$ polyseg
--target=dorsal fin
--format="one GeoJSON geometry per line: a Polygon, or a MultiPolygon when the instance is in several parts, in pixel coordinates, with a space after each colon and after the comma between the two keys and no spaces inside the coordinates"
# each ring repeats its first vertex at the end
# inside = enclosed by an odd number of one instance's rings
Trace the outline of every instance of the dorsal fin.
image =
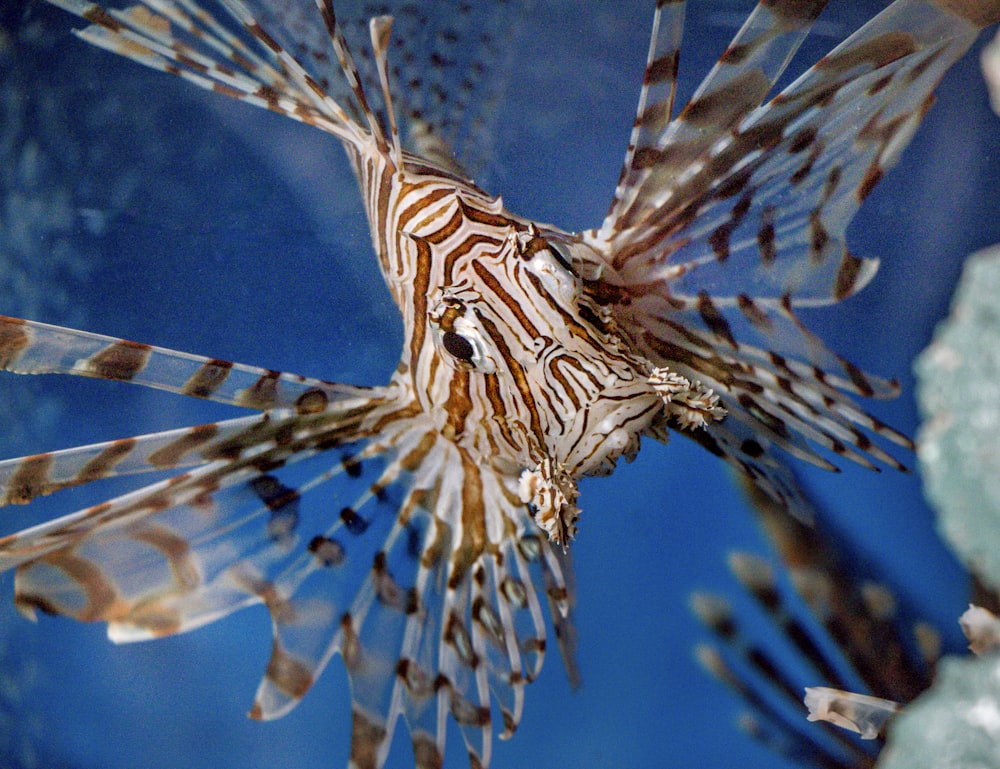
{"type": "Polygon", "coordinates": [[[317,4],[324,22],[342,71],[345,76],[380,151],[388,155],[388,146],[384,133],[377,117],[370,107],[354,58],[337,21],[332,0],[318,0],[317,4]]]}
{"type": "Polygon", "coordinates": [[[528,0],[473,4],[467,0],[436,0],[433,5],[405,0],[366,0],[353,3],[338,3],[338,19],[357,62],[363,83],[370,97],[380,91],[376,52],[372,51],[368,23],[372,17],[389,14],[393,17],[392,36],[387,65],[391,95],[403,147],[460,175],[478,180],[483,170],[495,169],[499,165],[492,148],[496,142],[499,107],[510,79],[520,26],[530,19],[528,0]]]}
{"type": "Polygon", "coordinates": [[[391,92],[388,70],[388,49],[393,19],[391,16],[384,15],[371,18],[369,23],[370,37],[374,52],[379,81],[389,124],[394,160],[398,174],[403,172],[403,158],[399,132],[391,92]]]}
{"type": "Polygon", "coordinates": [[[608,214],[616,210],[626,191],[635,184],[637,174],[644,164],[644,153],[654,147],[660,135],[672,119],[677,87],[677,71],[683,34],[686,3],[682,0],[658,4],[655,12],[647,60],[634,122],[621,172],[608,214]]]}

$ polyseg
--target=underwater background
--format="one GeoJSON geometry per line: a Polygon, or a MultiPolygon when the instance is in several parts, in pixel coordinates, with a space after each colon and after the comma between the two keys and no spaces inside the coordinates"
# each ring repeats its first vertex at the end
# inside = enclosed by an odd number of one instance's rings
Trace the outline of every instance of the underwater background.
{"type": "MultiPolygon", "coordinates": [[[[43,4],[5,1],[0,7],[0,312],[256,365],[358,384],[384,383],[397,362],[402,330],[372,253],[357,188],[336,141],[318,131],[210,94],[90,47],[68,34],[76,19],[43,4]]],[[[740,589],[725,565],[729,551],[772,552],[722,463],[677,439],[665,447],[646,441],[637,460],[608,478],[584,481],[579,535],[573,546],[582,688],[572,691],[554,649],[539,680],[528,688],[525,716],[514,740],[495,744],[492,766],[503,767],[792,767],[736,729],[741,703],[697,665],[692,648],[710,637],[687,608],[690,592],[703,589],[729,597],[748,631],[801,674],[802,685],[822,684],[740,589]]],[[[0,574],[0,768],[344,767],[350,722],[346,676],[334,662],[299,707],[277,723],[253,723],[245,716],[270,649],[270,621],[260,606],[181,637],[117,648],[105,639],[104,628],[44,617],[29,624],[12,607],[12,574],[0,574]]],[[[924,124],[900,162],[865,203],[847,235],[853,253],[883,259],[878,278],[848,303],[803,315],[810,327],[865,370],[901,379],[903,396],[872,407],[877,416],[912,435],[918,426],[910,365],[944,315],[965,254],[1000,241],[1000,119],[990,112],[975,50],[950,71],[924,124]]],[[[481,183],[519,214],[574,230],[597,225],[606,211],[625,150],[646,55],[653,2],[583,3],[570,0],[537,0],[491,15],[489,30],[503,50],[482,89],[495,97],[481,183]]],[[[935,622],[952,652],[965,648],[955,620],[967,604],[967,579],[936,536],[918,477],[846,466],[836,475],[800,468],[825,518],[859,552],[858,569],[893,586],[908,618],[935,622]]],[[[237,410],[114,383],[0,376],[0,458],[233,417],[237,410]]],[[[738,29],[752,2],[690,2],[681,69],[682,104],[738,29]]],[[[796,76],[887,3],[833,1],[788,70],[796,76]]],[[[110,483],[97,492],[77,490],[2,512],[2,535],[117,492],[110,483]]],[[[386,767],[413,766],[401,729],[386,767]]],[[[468,765],[457,730],[451,729],[446,766],[468,765]]]]}

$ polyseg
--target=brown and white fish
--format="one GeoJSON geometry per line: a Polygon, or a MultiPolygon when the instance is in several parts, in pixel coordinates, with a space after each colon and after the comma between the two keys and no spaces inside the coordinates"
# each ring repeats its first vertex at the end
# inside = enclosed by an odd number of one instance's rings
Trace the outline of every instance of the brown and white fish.
{"type": "Polygon", "coordinates": [[[501,735],[512,734],[522,715],[525,686],[538,675],[546,647],[545,600],[561,640],[571,639],[569,577],[563,552],[577,532],[579,479],[612,471],[618,458],[634,456],[642,436],[687,435],[746,475],[759,490],[794,513],[806,509],[774,450],[829,468],[829,452],[868,466],[902,467],[879,442],[911,443],[856,405],[854,397],[892,398],[898,386],[862,372],[805,329],[796,310],[843,300],[872,280],[878,263],[848,253],[844,232],[852,216],[905,147],[930,105],[935,85],[986,26],[1000,20],[1000,0],[897,0],[777,95],[770,94],[825,3],[818,0],[762,0],[685,107],[675,110],[676,77],[685,2],[658,1],[634,128],[606,218],[593,229],[574,234],[520,217],[474,183],[417,108],[394,109],[400,91],[420,84],[395,82],[388,15],[371,18],[367,56],[347,41],[331,0],[319,0],[310,17],[296,0],[223,0],[216,14],[196,0],[148,0],[118,11],[81,0],[52,0],[88,22],[81,38],[202,87],[288,116],[340,139],[358,179],[378,263],[405,325],[400,363],[386,386],[359,388],[13,318],[0,318],[0,367],[16,373],[61,373],[123,381],[245,407],[251,416],[0,462],[0,501],[21,504],[70,486],[148,470],[175,470],[170,478],[0,539],[0,569],[15,569],[17,607],[105,622],[117,642],[163,636],[200,627],[251,603],[266,604],[274,623],[273,651],[251,712],[262,720],[285,714],[303,697],[334,654],[342,655],[353,686],[352,767],[381,767],[401,715],[410,733],[417,767],[440,767],[449,715],[462,731],[473,767],[490,763],[496,700],[501,735]],[[331,506],[322,485],[343,476],[367,480],[356,498],[331,506]]]}

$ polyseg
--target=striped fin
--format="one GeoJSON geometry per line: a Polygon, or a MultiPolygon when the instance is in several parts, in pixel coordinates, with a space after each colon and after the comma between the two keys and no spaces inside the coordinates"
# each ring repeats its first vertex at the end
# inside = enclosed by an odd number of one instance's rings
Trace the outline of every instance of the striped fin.
{"type": "Polygon", "coordinates": [[[0,504],[26,504],[38,497],[101,479],[148,471],[192,467],[211,461],[220,446],[251,430],[258,430],[275,415],[254,416],[191,428],[185,428],[18,458],[0,461],[0,504]]]}
{"type": "MultiPolygon", "coordinates": [[[[866,689],[876,696],[899,701],[910,701],[931,684],[935,657],[919,638],[927,624],[909,624],[913,612],[887,586],[876,582],[869,576],[861,558],[837,532],[824,524],[822,514],[818,526],[805,526],[750,487],[745,487],[758,519],[774,545],[778,556],[789,571],[792,583],[818,622],[838,643],[841,653],[857,677],[844,680],[825,680],[826,672],[820,668],[816,682],[824,681],[840,688],[866,689]],[[921,658],[915,658],[914,650],[920,650],[921,658]]],[[[769,611],[778,612],[782,609],[772,597],[775,587],[769,570],[755,565],[752,558],[749,568],[733,569],[744,586],[760,603],[775,606],[769,611]]]]}
{"type": "Polygon", "coordinates": [[[671,121],[678,55],[683,21],[684,3],[672,2],[658,8],[658,16],[665,10],[666,30],[660,31],[656,19],[636,124],[623,172],[624,188],[620,187],[601,231],[606,239],[611,232],[638,225],[658,207],[672,201],[657,194],[686,170],[685,166],[703,155],[761,104],[808,33],[812,24],[828,0],[768,0],[758,4],[717,64],[706,77],[676,120],[671,121]],[[662,80],[663,84],[649,106],[645,104],[648,86],[662,80]]]}
{"type": "Polygon", "coordinates": [[[356,431],[362,431],[361,424],[376,407],[384,403],[383,392],[374,388],[367,399],[351,398],[328,403],[323,411],[306,415],[294,409],[273,410],[259,416],[252,416],[67,449],[0,461],[0,505],[25,504],[40,496],[107,478],[145,472],[189,468],[220,460],[247,462],[258,469],[268,469],[302,459],[356,431]]]}
{"type": "MultiPolygon", "coordinates": [[[[158,514],[164,503],[186,493],[186,500],[252,475],[261,474],[371,435],[373,429],[366,420],[399,418],[393,405],[376,396],[365,403],[347,404],[343,411],[332,410],[317,415],[303,416],[293,412],[269,412],[264,415],[69,450],[4,461],[4,504],[26,503],[39,496],[116,474],[116,461],[135,471],[195,467],[191,470],[122,497],[0,539],[0,570],[71,545],[75,538],[91,530],[120,525],[122,519],[158,514]],[[149,453],[162,443],[157,453],[149,453]]],[[[353,456],[347,456],[342,469],[351,474],[353,456]]]]}
{"type": "MultiPolygon", "coordinates": [[[[298,492],[284,494],[270,473],[263,473],[253,460],[267,455],[266,449],[250,460],[221,459],[101,504],[40,525],[0,540],[0,568],[17,566],[16,601],[24,612],[37,608],[87,621],[108,621],[110,635],[116,640],[134,640],[193,629],[257,600],[240,580],[256,570],[267,571],[287,556],[295,527],[298,492]]],[[[345,463],[340,452],[328,452],[313,459],[308,488],[351,475],[357,465],[345,463]]],[[[348,437],[339,444],[353,454],[365,451],[348,437]]],[[[313,456],[306,451],[292,454],[292,464],[313,456]]]]}
{"type": "Polygon", "coordinates": [[[194,0],[144,0],[124,10],[108,9],[87,0],[50,0],[54,4],[92,23],[78,35],[91,43],[155,69],[181,77],[197,86],[274,111],[332,133],[349,145],[357,147],[372,142],[383,154],[388,148],[383,120],[391,116],[389,100],[399,103],[408,149],[463,176],[482,169],[498,113],[497,104],[507,79],[512,52],[497,41],[524,20],[526,13],[516,14],[506,3],[475,10],[462,0],[440,0],[433,15],[411,2],[363,3],[345,20],[327,0],[231,0],[222,4],[231,19],[216,19],[194,0]],[[401,32],[395,40],[392,79],[400,81],[379,105],[368,100],[381,91],[367,25],[370,17],[396,14],[401,32]],[[237,34],[230,20],[236,20],[243,30],[237,34]],[[350,51],[361,54],[356,61],[350,51]]]}
{"type": "MultiPolygon", "coordinates": [[[[356,124],[366,125],[366,117],[355,100],[351,86],[343,71],[331,38],[330,29],[321,15],[320,3],[315,0],[242,0],[233,6],[239,11],[230,11],[231,15],[239,14],[246,18],[252,18],[258,27],[266,32],[273,45],[294,57],[311,81],[338,103],[356,124]]],[[[385,12],[356,9],[357,3],[337,3],[336,27],[348,36],[355,25],[367,24],[368,18],[385,12]],[[345,5],[349,7],[346,12],[341,9],[345,5]]],[[[377,82],[363,78],[366,86],[377,86],[377,82]]],[[[351,50],[359,51],[352,37],[351,50]]],[[[359,60],[358,66],[362,67],[367,63],[359,60]]],[[[183,0],[186,5],[195,0],[183,0]]],[[[367,26],[363,36],[367,40],[367,26]]]]}
{"type": "MultiPolygon", "coordinates": [[[[289,669],[319,672],[334,651],[343,655],[352,683],[353,732],[351,766],[378,767],[384,762],[400,715],[410,731],[417,767],[439,767],[444,754],[446,721],[457,722],[473,765],[489,765],[494,719],[489,697],[497,699],[503,733],[509,735],[517,726],[523,710],[524,686],[538,676],[545,650],[545,623],[535,589],[543,587],[561,616],[568,610],[564,570],[547,542],[542,538],[508,480],[476,468],[469,457],[433,433],[425,433],[411,444],[406,462],[421,461],[406,486],[395,518],[378,516],[360,499],[352,508],[358,515],[338,537],[337,529],[322,534],[347,546],[376,548],[354,556],[371,568],[362,587],[343,591],[351,606],[345,614],[327,613],[325,629],[318,635],[310,623],[317,613],[272,611],[275,627],[274,652],[251,714],[260,718],[274,718],[293,706],[302,692],[273,673],[289,669]],[[488,523],[478,510],[491,504],[499,515],[488,523]],[[468,482],[482,491],[482,499],[468,495],[468,482]]],[[[338,590],[328,569],[300,582],[304,573],[289,569],[275,584],[295,583],[295,605],[337,603],[338,590]]],[[[390,464],[371,488],[394,494],[393,478],[400,468],[390,464]]]]}
{"type": "Polygon", "coordinates": [[[680,136],[701,124],[689,125],[684,111],[667,131],[663,158],[635,192],[635,203],[627,217],[606,225],[596,237],[608,243],[613,261],[634,292],[666,291],[680,299],[691,299],[705,290],[715,299],[734,299],[741,293],[758,300],[788,297],[794,305],[830,303],[856,292],[875,274],[876,262],[855,258],[844,249],[844,231],[859,205],[900,155],[931,103],[931,93],[945,72],[970,47],[982,23],[1000,18],[1000,2],[985,3],[980,17],[970,18],[945,3],[931,0],[899,0],[839,46],[766,105],[750,112],[749,101],[760,103],[772,82],[769,75],[780,72],[778,57],[752,77],[761,81],[752,98],[747,102],[747,110],[732,114],[723,88],[694,98],[686,111],[712,97],[725,112],[726,130],[691,147],[680,136]]]}
{"type": "MultiPolygon", "coordinates": [[[[352,682],[352,766],[381,767],[401,715],[411,734],[417,767],[440,767],[448,719],[458,723],[474,766],[489,764],[493,732],[491,696],[499,703],[503,735],[514,732],[523,712],[524,687],[539,674],[546,647],[545,621],[537,590],[544,590],[564,636],[570,637],[568,567],[541,536],[517,492],[517,480],[480,467],[421,418],[393,420],[393,407],[382,405],[372,417],[381,426],[375,438],[362,429],[317,434],[283,458],[282,444],[259,443],[255,455],[214,459],[181,475],[0,540],[0,569],[16,568],[15,601],[23,613],[41,611],[108,623],[111,638],[122,643],[197,629],[243,607],[263,602],[271,614],[275,632],[271,655],[250,714],[263,720],[284,715],[303,697],[335,653],[342,656],[352,682]]],[[[290,413],[293,425],[304,418],[290,413]]]]}
{"type": "Polygon", "coordinates": [[[229,0],[222,4],[229,18],[215,18],[194,0],[141,0],[125,10],[109,9],[88,0],[50,0],[91,24],[76,34],[88,42],[152,68],[181,77],[199,87],[265,108],[327,131],[355,150],[368,146],[388,157],[390,125],[396,117],[391,103],[398,102],[408,149],[464,178],[483,167],[498,113],[497,102],[508,77],[511,50],[497,42],[499,34],[507,35],[527,14],[514,14],[506,2],[473,14],[471,5],[460,0],[441,0],[454,6],[452,14],[439,7],[430,15],[414,3],[364,3],[354,16],[342,21],[330,0],[229,0]],[[398,13],[402,33],[394,41],[389,93],[381,89],[377,57],[368,28],[369,17],[387,17],[389,11],[398,13]],[[418,60],[414,50],[430,51],[428,60],[418,60]]]}
{"type": "Polygon", "coordinates": [[[778,500],[792,500],[780,487],[768,455],[772,445],[828,469],[833,466],[813,449],[816,445],[872,468],[881,463],[902,468],[869,434],[909,447],[911,441],[854,406],[847,393],[869,397],[893,397],[899,385],[870,376],[830,350],[802,324],[794,308],[840,301],[864,286],[875,274],[878,262],[855,257],[844,248],[844,233],[853,213],[905,147],[930,104],[932,91],[950,65],[968,49],[982,25],[1000,20],[1000,1],[972,6],[930,0],[898,0],[763,107],[758,108],[822,4],[761,3],[690,104],[665,131],[654,160],[616,220],[585,236],[615,266],[615,290],[629,298],[614,309],[620,329],[649,360],[714,389],[731,416],[710,435],[691,436],[754,477],[778,500]],[[735,85],[743,100],[725,95],[735,85]]]}
{"type": "MultiPolygon", "coordinates": [[[[222,22],[209,14],[203,7],[187,0],[147,0],[124,10],[106,9],[88,0],[50,0],[56,5],[90,22],[90,26],[76,33],[84,40],[149,67],[178,76],[201,88],[224,94],[256,106],[266,108],[332,133],[348,145],[358,147],[370,143],[370,134],[355,121],[356,114],[367,114],[362,103],[347,110],[285,49],[268,34],[241,0],[231,0],[224,4],[231,17],[241,24],[251,43],[245,43],[222,22]]],[[[343,77],[358,79],[356,73],[345,69],[343,77]]],[[[313,24],[321,28],[317,13],[313,24]]]]}
{"type": "MultiPolygon", "coordinates": [[[[790,697],[778,697],[779,705],[773,704],[774,696],[763,682],[772,677],[760,670],[755,670],[753,677],[746,675],[739,665],[746,662],[738,657],[736,665],[714,645],[705,643],[695,646],[695,656],[705,672],[736,694],[747,710],[740,715],[738,725],[747,734],[795,766],[813,769],[871,769],[874,759],[861,747],[849,745],[847,738],[831,730],[825,734],[839,741],[833,746],[827,740],[803,733],[802,725],[790,714],[797,705],[790,697]]],[[[758,666],[766,666],[768,660],[757,659],[758,666]]]]}
{"type": "Polygon", "coordinates": [[[369,26],[370,37],[376,64],[379,85],[385,106],[385,111],[389,124],[393,162],[396,169],[402,172],[403,164],[403,154],[395,110],[391,96],[391,88],[388,70],[388,51],[393,19],[391,16],[383,15],[371,19],[369,26]]]}
{"type": "Polygon", "coordinates": [[[686,1],[674,0],[669,2],[658,2],[654,16],[650,44],[635,118],[626,155],[607,218],[617,220],[627,192],[631,194],[638,186],[651,153],[659,153],[656,144],[663,130],[671,123],[677,86],[677,77],[684,24],[686,1]]]}
{"type": "Polygon", "coordinates": [[[807,726],[804,718],[789,720],[787,712],[801,712],[802,686],[822,685],[857,691],[862,689],[883,700],[909,702],[930,686],[940,644],[940,634],[926,622],[912,622],[913,612],[899,601],[887,587],[869,579],[859,556],[838,533],[825,528],[821,515],[816,525],[805,526],[750,484],[744,485],[764,532],[769,536],[800,600],[782,583],[769,559],[744,552],[729,555],[732,573],[812,674],[802,674],[802,666],[781,664],[748,627],[743,629],[738,613],[722,598],[697,593],[691,607],[714,636],[712,643],[699,646],[698,657],[711,674],[733,690],[754,714],[742,719],[751,735],[798,765],[838,769],[872,766],[875,752],[864,743],[825,722],[807,726]],[[775,699],[785,702],[785,708],[774,708],[775,699]],[[831,751],[831,739],[839,746],[836,752],[831,751]]]}
{"type": "MultiPolygon", "coordinates": [[[[730,415],[705,435],[691,436],[753,476],[768,463],[768,451],[773,444],[796,457],[828,469],[836,468],[814,450],[815,445],[875,470],[877,462],[898,469],[906,468],[871,439],[868,432],[910,449],[913,441],[856,406],[850,395],[890,399],[898,393],[898,384],[867,375],[830,351],[801,325],[788,305],[765,329],[754,327],[740,311],[732,322],[705,296],[695,306],[685,311],[662,309],[657,312],[642,312],[646,308],[658,305],[658,300],[630,308],[629,323],[644,327],[634,344],[650,359],[714,390],[730,415]],[[787,354],[772,352],[775,340],[800,343],[787,354]],[[740,342],[736,339],[761,336],[764,347],[740,342]]],[[[752,316],[752,304],[740,308],[752,316]]]]}
{"type": "Polygon", "coordinates": [[[332,403],[352,398],[367,399],[372,392],[366,388],[353,387],[218,359],[204,357],[102,335],[32,321],[0,316],[0,369],[22,374],[66,374],[127,382],[176,393],[259,410],[290,408],[304,414],[322,411],[332,403]]]}
{"type": "Polygon", "coordinates": [[[780,662],[777,650],[753,637],[752,631],[742,626],[739,617],[725,598],[713,594],[694,593],[690,598],[691,610],[713,635],[713,642],[696,645],[696,656],[706,672],[732,690],[752,714],[752,722],[759,733],[753,735],[797,765],[845,769],[868,765],[872,757],[869,749],[860,745],[843,732],[826,723],[822,728],[823,737],[808,733],[800,719],[788,713],[795,713],[801,698],[802,688],[794,672],[780,662]],[[836,749],[824,740],[823,736],[834,742],[836,749]],[[782,704],[776,707],[773,700],[777,700],[782,704]]]}

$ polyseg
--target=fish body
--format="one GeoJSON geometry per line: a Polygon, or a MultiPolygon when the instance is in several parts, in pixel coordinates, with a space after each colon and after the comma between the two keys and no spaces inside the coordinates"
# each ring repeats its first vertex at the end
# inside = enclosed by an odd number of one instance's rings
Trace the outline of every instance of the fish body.
{"type": "Polygon", "coordinates": [[[341,654],[352,681],[352,766],[381,767],[400,716],[408,726],[418,767],[441,766],[448,718],[459,724],[474,767],[489,764],[494,730],[508,737],[522,718],[525,686],[538,675],[546,649],[545,600],[573,680],[572,583],[566,551],[579,526],[578,482],[635,455],[642,437],[687,436],[730,463],[774,503],[803,518],[809,509],[783,459],[786,454],[832,469],[824,451],[871,466],[903,467],[878,441],[911,442],[857,406],[853,396],[892,397],[899,386],[864,373],[825,347],[799,320],[799,308],[840,302],[873,279],[877,264],[850,254],[843,239],[848,220],[912,137],[939,79],[986,25],[1000,20],[1000,5],[899,0],[772,99],[766,100],[825,2],[761,2],[685,108],[673,112],[684,2],[658,3],[635,124],[607,217],[591,230],[574,234],[518,216],[478,186],[405,101],[391,70],[391,17],[375,16],[368,26],[368,58],[357,60],[332,3],[320,0],[306,34],[323,40],[323,51],[287,44],[300,30],[277,4],[225,0],[218,17],[198,3],[149,1],[117,12],[77,0],[57,2],[90,23],[80,36],[125,57],[325,131],[341,141],[358,181],[380,270],[404,321],[400,362],[387,385],[360,388],[14,318],[0,318],[0,367],[17,373],[62,373],[138,384],[253,409],[251,416],[0,462],[1,501],[12,505],[115,475],[167,469],[168,479],[0,539],[0,568],[15,569],[17,607],[105,622],[118,642],[159,637],[197,628],[250,604],[264,603],[275,625],[271,657],[250,714],[265,719],[285,714],[302,698],[334,654],[341,654]],[[323,490],[353,479],[361,490],[330,504],[323,490]]]}

